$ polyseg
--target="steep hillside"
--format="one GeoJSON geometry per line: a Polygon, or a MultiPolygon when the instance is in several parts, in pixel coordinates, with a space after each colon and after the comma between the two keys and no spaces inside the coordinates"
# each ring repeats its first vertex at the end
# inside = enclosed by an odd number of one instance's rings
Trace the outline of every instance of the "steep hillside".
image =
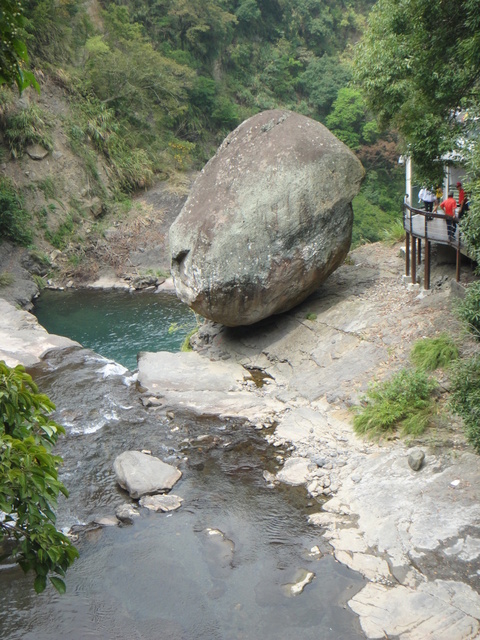
{"type": "MultiPolygon", "coordinates": [[[[127,263],[131,252],[145,252],[144,237],[152,247],[164,241],[168,221],[187,190],[192,172],[201,168],[226,134],[245,118],[261,110],[278,106],[298,111],[322,121],[358,153],[369,171],[364,191],[354,203],[356,214],[354,241],[376,240],[398,215],[402,180],[396,169],[396,143],[391,134],[380,135],[357,90],[347,87],[350,77],[348,46],[360,36],[372,0],[359,0],[351,3],[292,0],[257,4],[256,0],[207,0],[202,2],[162,0],[153,5],[137,0],[122,3],[72,0],[57,6],[52,0],[28,1],[23,5],[26,19],[24,37],[41,94],[29,87],[20,98],[15,91],[0,87],[0,237],[32,249],[46,276],[78,281],[95,279],[102,270],[127,263]],[[155,185],[155,193],[163,192],[159,208],[147,206],[139,195],[155,185]],[[114,239],[119,255],[110,249],[104,233],[114,239]],[[136,240],[136,231],[147,230],[136,240]]],[[[165,270],[169,263],[158,257],[156,262],[140,268],[165,270]]]]}

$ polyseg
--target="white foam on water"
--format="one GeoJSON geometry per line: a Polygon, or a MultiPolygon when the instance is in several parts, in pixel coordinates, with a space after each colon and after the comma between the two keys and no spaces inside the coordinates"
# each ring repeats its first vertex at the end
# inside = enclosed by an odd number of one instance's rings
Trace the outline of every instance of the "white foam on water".
{"type": "Polygon", "coordinates": [[[98,372],[102,374],[103,378],[107,378],[113,376],[122,376],[126,373],[128,373],[128,369],[122,365],[113,361],[108,361],[98,372]]]}
{"type": "Polygon", "coordinates": [[[102,419],[97,422],[90,423],[88,426],[75,426],[71,428],[70,433],[72,435],[80,435],[96,433],[97,432],[104,427],[106,423],[106,419],[102,419]]]}
{"type": "Polygon", "coordinates": [[[138,371],[129,376],[125,376],[122,381],[124,385],[128,387],[136,383],[138,378],[138,371]]]}

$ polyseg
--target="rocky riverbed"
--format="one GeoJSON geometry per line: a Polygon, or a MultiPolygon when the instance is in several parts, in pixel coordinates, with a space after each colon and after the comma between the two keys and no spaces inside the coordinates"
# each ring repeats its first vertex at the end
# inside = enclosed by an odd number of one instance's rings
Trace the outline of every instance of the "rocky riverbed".
{"type": "MultiPolygon", "coordinates": [[[[372,379],[380,379],[408,363],[409,350],[415,340],[457,325],[452,313],[453,271],[434,269],[432,293],[425,297],[402,283],[403,262],[398,249],[379,244],[364,246],[352,252],[348,260],[313,296],[296,309],[248,328],[229,329],[206,323],[194,339],[195,352],[141,354],[138,376],[146,406],[150,403],[154,411],[243,418],[246,429],[261,429],[273,447],[289,448],[290,457],[279,456],[282,467],[276,475],[265,472],[265,483],[304,485],[319,508],[309,521],[330,544],[336,559],[366,576],[368,583],[349,603],[368,638],[398,637],[404,640],[462,640],[480,637],[480,542],[479,459],[466,445],[459,422],[448,415],[420,440],[408,443],[396,440],[375,444],[358,439],[353,433],[351,407],[356,404],[372,379]],[[420,448],[426,455],[420,470],[414,471],[408,463],[409,454],[420,448]]],[[[48,349],[65,347],[40,329],[29,315],[2,301],[0,325],[0,359],[30,363],[48,349]]],[[[445,395],[448,390],[448,379],[439,373],[440,388],[445,395]]]]}

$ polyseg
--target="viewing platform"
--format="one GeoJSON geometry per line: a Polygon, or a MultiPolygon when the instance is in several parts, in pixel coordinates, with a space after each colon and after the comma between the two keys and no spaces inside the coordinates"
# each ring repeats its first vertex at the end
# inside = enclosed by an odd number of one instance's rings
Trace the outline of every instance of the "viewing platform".
{"type": "Polygon", "coordinates": [[[457,218],[453,219],[456,224],[455,234],[453,238],[449,238],[447,230],[447,220],[451,219],[443,213],[430,212],[412,207],[404,202],[403,209],[403,225],[406,233],[405,246],[405,276],[410,276],[413,284],[417,284],[417,266],[421,264],[422,239],[424,243],[424,289],[430,289],[431,258],[431,242],[452,247],[456,252],[456,281],[460,282],[460,275],[462,255],[469,257],[461,237],[461,223],[457,218]]]}

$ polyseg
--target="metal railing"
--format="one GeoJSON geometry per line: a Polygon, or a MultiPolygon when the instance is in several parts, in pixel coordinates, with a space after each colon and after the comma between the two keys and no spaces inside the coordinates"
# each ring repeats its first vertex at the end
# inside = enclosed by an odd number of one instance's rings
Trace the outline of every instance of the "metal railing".
{"type": "Polygon", "coordinates": [[[413,284],[417,281],[416,268],[417,264],[421,264],[421,240],[425,241],[425,257],[424,289],[430,289],[431,242],[442,244],[453,247],[456,251],[456,281],[460,280],[461,253],[464,248],[461,238],[461,231],[458,218],[453,219],[444,213],[432,212],[412,207],[404,202],[403,209],[403,225],[406,232],[405,257],[406,261],[405,272],[408,277],[411,273],[413,284]],[[451,223],[451,229],[449,234],[447,221],[451,223]],[[454,228],[453,239],[451,233],[454,228]]]}
{"type": "Polygon", "coordinates": [[[455,237],[453,240],[449,237],[447,227],[447,221],[452,221],[452,218],[443,213],[433,212],[428,212],[423,209],[417,209],[404,202],[403,213],[403,224],[406,231],[411,235],[420,238],[451,246],[455,248],[463,248],[463,244],[461,240],[461,231],[458,218],[453,219],[455,226],[455,237]]]}

